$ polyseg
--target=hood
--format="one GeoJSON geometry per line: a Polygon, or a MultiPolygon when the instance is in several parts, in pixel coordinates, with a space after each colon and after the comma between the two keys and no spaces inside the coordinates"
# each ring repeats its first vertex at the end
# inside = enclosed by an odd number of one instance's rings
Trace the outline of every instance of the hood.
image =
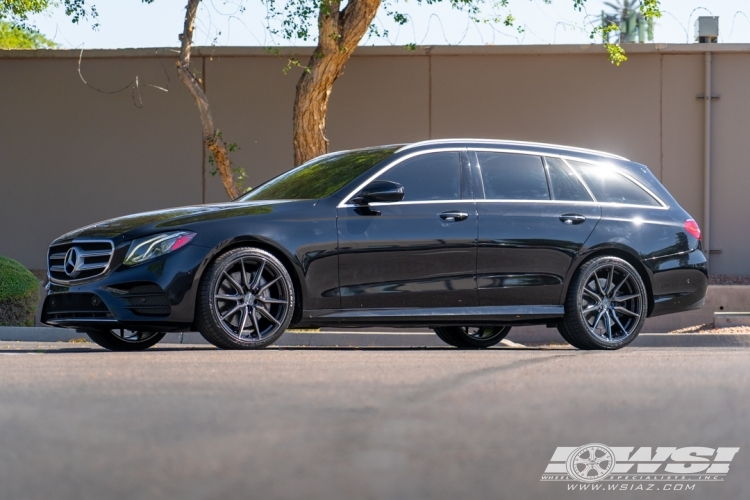
{"type": "Polygon", "coordinates": [[[162,229],[169,230],[197,223],[220,219],[283,212],[312,205],[315,200],[276,200],[274,201],[258,201],[243,203],[234,202],[189,206],[141,213],[110,219],[83,227],[67,233],[56,239],[54,243],[81,237],[114,239],[122,235],[124,240],[156,232],[162,229]]]}

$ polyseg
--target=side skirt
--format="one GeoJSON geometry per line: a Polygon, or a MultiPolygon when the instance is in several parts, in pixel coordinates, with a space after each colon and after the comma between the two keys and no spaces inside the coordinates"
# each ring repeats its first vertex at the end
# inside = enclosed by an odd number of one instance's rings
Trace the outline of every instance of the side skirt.
{"type": "Polygon", "coordinates": [[[361,327],[370,325],[397,326],[447,326],[454,325],[467,326],[545,324],[551,319],[561,318],[564,314],[564,306],[542,306],[491,306],[439,308],[347,309],[308,310],[303,312],[302,318],[296,326],[346,326],[361,327]]]}

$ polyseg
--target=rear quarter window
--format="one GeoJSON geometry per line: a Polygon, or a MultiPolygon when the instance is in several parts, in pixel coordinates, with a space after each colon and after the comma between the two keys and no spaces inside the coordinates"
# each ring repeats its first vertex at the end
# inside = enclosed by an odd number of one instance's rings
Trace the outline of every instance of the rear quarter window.
{"type": "Polygon", "coordinates": [[[637,184],[608,166],[590,164],[571,160],[566,161],[578,172],[598,202],[660,207],[660,203],[652,196],[637,184]]]}

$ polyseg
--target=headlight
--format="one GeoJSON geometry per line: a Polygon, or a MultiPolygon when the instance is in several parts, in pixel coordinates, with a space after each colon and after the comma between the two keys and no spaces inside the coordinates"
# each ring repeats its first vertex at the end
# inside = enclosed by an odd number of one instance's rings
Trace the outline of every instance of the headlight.
{"type": "Polygon", "coordinates": [[[189,243],[196,235],[196,233],[188,232],[171,232],[154,235],[138,239],[133,241],[127,254],[124,261],[124,265],[135,265],[175,251],[189,243]]]}

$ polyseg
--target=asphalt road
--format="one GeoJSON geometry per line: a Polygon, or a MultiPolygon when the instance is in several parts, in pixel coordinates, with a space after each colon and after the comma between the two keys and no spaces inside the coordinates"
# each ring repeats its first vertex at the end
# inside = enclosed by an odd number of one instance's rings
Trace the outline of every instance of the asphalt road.
{"type": "Polygon", "coordinates": [[[606,353],[556,349],[492,349],[484,351],[459,351],[451,349],[309,349],[277,348],[254,352],[225,352],[206,347],[164,347],[141,353],[108,353],[87,344],[0,343],[0,499],[259,499],[263,498],[336,499],[662,498],[745,499],[750,486],[750,348],[630,349],[606,353]],[[724,482],[697,483],[692,491],[666,492],[663,483],[654,483],[659,490],[598,493],[567,490],[569,483],[539,481],[557,446],[577,446],[594,442],[611,446],[740,447],[724,482]]]}

